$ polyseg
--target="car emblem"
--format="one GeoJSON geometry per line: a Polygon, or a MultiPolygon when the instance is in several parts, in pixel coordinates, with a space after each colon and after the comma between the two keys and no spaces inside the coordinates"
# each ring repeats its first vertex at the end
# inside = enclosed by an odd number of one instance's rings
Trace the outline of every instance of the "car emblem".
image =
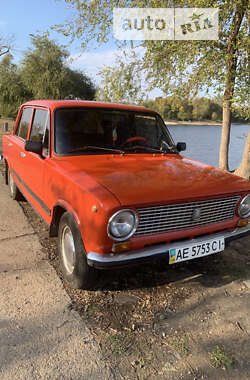
{"type": "Polygon", "coordinates": [[[197,208],[193,210],[192,216],[192,220],[196,221],[200,219],[201,215],[201,209],[199,208],[197,208]]]}

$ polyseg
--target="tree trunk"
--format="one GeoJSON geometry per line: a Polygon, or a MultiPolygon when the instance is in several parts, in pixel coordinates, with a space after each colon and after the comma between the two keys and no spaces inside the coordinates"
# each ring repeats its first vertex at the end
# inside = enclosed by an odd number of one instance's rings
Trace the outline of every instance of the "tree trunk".
{"type": "Polygon", "coordinates": [[[248,134],[248,136],[245,145],[243,156],[241,163],[237,169],[234,173],[235,174],[244,178],[250,180],[250,128],[248,134]]]}
{"type": "Polygon", "coordinates": [[[223,115],[222,132],[221,137],[220,154],[219,167],[224,170],[229,170],[228,159],[228,155],[230,139],[231,119],[231,111],[230,102],[226,100],[223,103],[223,115]]]}
{"type": "Polygon", "coordinates": [[[223,100],[223,115],[222,132],[220,150],[220,155],[219,164],[220,168],[229,171],[228,159],[228,155],[230,139],[231,119],[232,112],[231,109],[233,99],[235,83],[237,66],[237,59],[238,47],[237,45],[238,35],[242,21],[246,12],[248,3],[247,0],[242,0],[237,3],[235,13],[231,25],[226,53],[225,57],[226,63],[225,90],[223,100]]]}

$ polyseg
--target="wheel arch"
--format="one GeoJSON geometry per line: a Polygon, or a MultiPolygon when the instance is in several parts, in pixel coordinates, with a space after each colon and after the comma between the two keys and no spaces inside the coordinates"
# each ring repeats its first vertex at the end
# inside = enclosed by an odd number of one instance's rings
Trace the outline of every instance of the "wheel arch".
{"type": "Polygon", "coordinates": [[[80,223],[79,219],[75,211],[68,205],[63,202],[64,203],[59,203],[57,204],[53,207],[52,218],[50,225],[49,234],[50,237],[57,237],[58,235],[59,226],[60,220],[63,214],[67,212],[69,212],[75,220],[78,226],[80,223]]]}

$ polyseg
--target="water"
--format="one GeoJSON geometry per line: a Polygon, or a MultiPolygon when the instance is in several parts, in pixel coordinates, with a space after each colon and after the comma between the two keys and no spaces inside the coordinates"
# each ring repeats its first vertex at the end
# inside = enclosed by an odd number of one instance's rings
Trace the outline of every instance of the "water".
{"type": "MultiPolygon", "coordinates": [[[[219,153],[221,134],[221,127],[214,125],[189,125],[179,124],[175,125],[167,125],[173,137],[175,142],[187,142],[187,150],[181,153],[184,155],[212,165],[218,167],[219,165],[219,153]]],[[[230,170],[237,168],[241,161],[246,139],[250,125],[245,125],[233,124],[231,130],[231,138],[229,152],[229,162],[230,170]]],[[[0,155],[1,153],[1,132],[0,134],[0,155]]]]}
{"type": "MultiPolygon", "coordinates": [[[[177,125],[167,125],[175,142],[187,142],[187,150],[181,153],[185,156],[199,160],[217,167],[219,166],[219,154],[221,134],[221,126],[211,125],[188,125],[181,124],[177,125]]],[[[230,170],[237,168],[241,161],[245,143],[250,126],[250,125],[236,124],[232,124],[230,145],[229,152],[229,162],[230,170]]]]}

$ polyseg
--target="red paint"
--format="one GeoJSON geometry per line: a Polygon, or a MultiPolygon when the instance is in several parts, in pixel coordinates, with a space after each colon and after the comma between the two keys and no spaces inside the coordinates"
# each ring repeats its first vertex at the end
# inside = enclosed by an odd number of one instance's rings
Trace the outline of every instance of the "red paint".
{"type": "MultiPolygon", "coordinates": [[[[111,251],[113,241],[107,237],[107,223],[109,218],[113,213],[122,208],[136,208],[144,206],[179,203],[216,198],[238,194],[243,196],[250,191],[250,183],[244,179],[202,163],[174,154],[155,154],[151,153],[116,155],[109,154],[66,157],[57,156],[53,151],[53,113],[59,107],[96,107],[150,112],[154,111],[141,107],[96,102],[74,101],[51,101],[44,100],[29,102],[22,106],[17,117],[15,127],[18,127],[23,107],[44,108],[49,110],[51,123],[50,128],[51,149],[48,157],[43,159],[33,153],[25,152],[26,158],[20,158],[20,153],[24,151],[24,141],[14,135],[4,135],[3,140],[3,154],[10,168],[15,170],[25,183],[41,200],[51,211],[50,216],[20,182],[14,178],[23,193],[48,224],[52,222],[53,208],[57,205],[62,206],[74,216],[79,226],[85,246],[87,252],[107,253],[111,251]],[[93,206],[97,206],[98,212],[92,212],[93,206]],[[13,143],[11,147],[7,146],[9,142],[13,143]]],[[[202,234],[211,234],[219,230],[234,228],[240,218],[236,217],[230,221],[188,230],[143,237],[131,238],[131,249],[139,249],[151,244],[196,236],[202,234]]]]}

